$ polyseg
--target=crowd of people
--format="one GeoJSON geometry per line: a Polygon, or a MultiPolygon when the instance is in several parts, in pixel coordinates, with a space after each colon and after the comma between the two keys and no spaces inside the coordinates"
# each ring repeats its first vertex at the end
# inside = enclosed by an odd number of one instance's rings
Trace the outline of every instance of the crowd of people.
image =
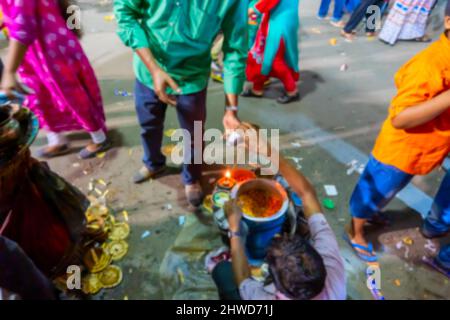
{"type": "Polygon", "coordinates": [[[380,40],[388,44],[393,45],[400,40],[428,42],[432,39],[426,34],[427,22],[431,12],[437,3],[437,0],[348,0],[334,0],[334,10],[332,16],[328,18],[328,12],[331,4],[331,0],[322,0],[320,6],[317,16],[319,20],[329,19],[331,24],[336,27],[341,28],[341,34],[347,41],[353,41],[357,34],[356,29],[365,18],[365,29],[367,37],[372,37],[376,35],[377,29],[381,27],[381,17],[387,13],[387,17],[378,36],[380,40]],[[344,17],[347,12],[350,16],[347,22],[344,21],[344,17]]]}
{"type": "MultiPolygon", "coordinates": [[[[240,127],[239,97],[262,98],[269,78],[278,78],[282,83],[286,93],[276,100],[282,105],[300,100],[297,82],[300,76],[298,44],[299,0],[217,0],[199,1],[167,0],[115,0],[114,7],[118,34],[123,43],[134,51],[135,91],[135,105],[144,153],[143,164],[132,179],[137,184],[159,176],[166,168],[166,159],[161,151],[167,106],[175,106],[181,128],[191,133],[190,161],[183,165],[182,176],[186,197],[191,205],[197,207],[202,203],[204,196],[200,181],[203,166],[193,161],[197,153],[194,141],[194,121],[206,122],[207,88],[211,72],[211,50],[214,44],[220,43],[213,53],[214,63],[218,64],[217,55],[222,55],[220,70],[225,94],[223,125],[227,134],[240,127]],[[245,80],[251,85],[244,90],[245,80]]],[[[0,4],[9,38],[9,48],[2,77],[1,88],[10,98],[18,92],[27,94],[25,105],[36,114],[48,138],[48,145],[36,154],[44,158],[59,156],[71,150],[63,133],[74,130],[85,130],[93,141],[79,153],[80,158],[87,159],[110,148],[100,90],[95,74],[79,42],[80,31],[68,29],[66,13],[70,0],[20,1],[0,0],[0,4]]],[[[426,175],[441,164],[450,151],[450,2],[446,8],[444,25],[445,31],[438,40],[405,64],[395,75],[397,94],[392,101],[387,118],[378,137],[370,159],[350,199],[351,224],[345,238],[357,256],[367,262],[376,262],[378,258],[372,246],[364,237],[364,226],[376,220],[381,211],[415,175],[426,175]]],[[[274,282],[264,285],[251,279],[239,228],[241,214],[235,202],[229,202],[226,207],[230,228],[231,262],[223,261],[211,269],[221,297],[227,299],[346,299],[345,271],[336,238],[327,222],[313,188],[306,178],[285,160],[281,159],[280,172],[303,201],[304,211],[311,233],[311,242],[297,236],[275,238],[266,256],[274,282]]],[[[430,41],[425,32],[427,19],[436,0],[398,0],[393,3],[379,36],[382,41],[393,45],[398,40],[430,41]]],[[[372,21],[374,4],[382,13],[388,9],[386,0],[335,0],[331,24],[342,29],[341,35],[351,42],[355,36],[355,31],[365,17],[367,36],[374,36],[378,25],[372,21]],[[345,12],[352,14],[344,24],[345,12]]],[[[427,238],[441,237],[450,231],[450,173],[446,173],[421,233],[427,238]]],[[[435,262],[444,270],[450,270],[450,245],[442,248],[435,262]]],[[[14,246],[10,241],[0,238],[0,268],[14,246]]],[[[321,0],[318,19],[327,19],[331,0],[321,0]]],[[[0,237],[7,220],[8,212],[0,212],[0,237]]],[[[4,272],[0,272],[0,288],[8,283],[4,272]]],[[[37,277],[44,286],[43,291],[48,292],[48,283],[37,277]]],[[[33,261],[18,259],[27,265],[33,261]]]]}

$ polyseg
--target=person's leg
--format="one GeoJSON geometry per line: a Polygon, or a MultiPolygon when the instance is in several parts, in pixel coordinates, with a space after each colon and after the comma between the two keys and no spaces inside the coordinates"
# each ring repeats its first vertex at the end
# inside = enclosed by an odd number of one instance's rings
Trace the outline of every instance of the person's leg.
{"type": "Polygon", "coordinates": [[[335,0],[334,9],[333,14],[332,21],[337,22],[341,21],[343,17],[344,13],[345,5],[345,0],[335,0]]]}
{"type": "Polygon", "coordinates": [[[323,19],[324,18],[328,15],[329,8],[331,3],[331,0],[322,0],[320,5],[318,13],[318,17],[323,19]]]}
{"type": "Polygon", "coordinates": [[[450,244],[441,248],[441,249],[438,255],[435,260],[439,266],[450,272],[450,244]]]}
{"type": "Polygon", "coordinates": [[[365,16],[368,8],[375,0],[362,0],[356,9],[355,9],[346,25],[345,26],[343,30],[345,34],[350,34],[354,31],[365,16]]]}
{"type": "Polygon", "coordinates": [[[367,247],[368,244],[364,235],[364,223],[375,214],[383,209],[395,196],[402,189],[410,182],[413,176],[405,173],[394,167],[381,163],[371,156],[367,165],[360,179],[353,192],[350,202],[350,209],[352,217],[352,224],[350,232],[352,242],[367,247]]]}
{"type": "Polygon", "coordinates": [[[253,93],[254,93],[258,95],[263,95],[264,91],[265,84],[269,78],[270,77],[263,75],[261,75],[257,77],[253,83],[253,93]]]}
{"type": "Polygon", "coordinates": [[[298,90],[296,82],[293,76],[292,72],[289,67],[284,60],[279,59],[275,59],[274,61],[273,68],[272,72],[282,83],[287,94],[292,96],[297,94],[298,90]]]}
{"type": "Polygon", "coordinates": [[[177,98],[177,107],[176,107],[178,118],[181,128],[187,130],[190,134],[191,141],[186,146],[189,150],[184,150],[185,162],[190,162],[184,164],[182,173],[183,183],[186,185],[191,185],[199,182],[201,177],[203,158],[203,138],[204,126],[206,119],[206,96],[207,90],[205,89],[200,92],[194,94],[182,95],[177,98]],[[199,132],[195,132],[195,122],[197,122],[197,128],[201,128],[199,132]],[[196,147],[194,142],[196,138],[198,142],[196,147]]]}
{"type": "MultiPolygon", "coordinates": [[[[151,172],[156,172],[165,166],[166,160],[165,156],[162,154],[161,149],[163,137],[164,123],[167,105],[161,102],[153,90],[147,87],[138,80],[136,80],[135,89],[135,99],[138,121],[141,127],[141,140],[144,152],[143,162],[146,168],[151,172]]],[[[137,181],[135,178],[135,182],[143,182],[141,181],[137,181]]]]}
{"type": "Polygon", "coordinates": [[[446,234],[450,229],[450,172],[447,172],[443,180],[432,205],[432,207],[426,219],[425,220],[422,232],[426,237],[431,238],[441,236],[446,234]]]}
{"type": "Polygon", "coordinates": [[[219,262],[212,272],[212,277],[218,289],[220,300],[241,300],[239,289],[235,283],[234,276],[232,268],[232,264],[228,261],[219,262]]]}
{"type": "Polygon", "coordinates": [[[20,295],[23,300],[53,300],[57,298],[55,289],[51,282],[36,266],[33,262],[16,243],[4,237],[0,236],[0,287],[12,292],[20,295]]]}
{"type": "Polygon", "coordinates": [[[88,133],[91,137],[92,142],[90,143],[84,148],[79,152],[79,157],[82,159],[87,159],[95,157],[96,155],[109,149],[111,145],[107,138],[105,131],[101,129],[94,131],[88,133]]]}
{"type": "Polygon", "coordinates": [[[286,62],[285,57],[285,45],[283,40],[281,40],[278,53],[275,58],[272,66],[272,70],[271,74],[282,82],[286,93],[282,96],[277,99],[278,103],[284,104],[296,101],[298,101],[300,97],[298,91],[296,79],[294,77],[294,72],[289,66],[286,62]]]}

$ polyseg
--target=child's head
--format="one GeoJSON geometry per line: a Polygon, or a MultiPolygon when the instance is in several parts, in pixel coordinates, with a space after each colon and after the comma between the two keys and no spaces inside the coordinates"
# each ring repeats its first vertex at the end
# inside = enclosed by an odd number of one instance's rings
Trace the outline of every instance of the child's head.
{"type": "Polygon", "coordinates": [[[304,239],[297,235],[291,238],[286,234],[282,237],[275,238],[268,251],[267,258],[269,266],[275,285],[280,292],[289,298],[300,300],[308,300],[313,298],[319,294],[324,288],[326,276],[326,270],[322,258],[316,250],[304,239]]]}

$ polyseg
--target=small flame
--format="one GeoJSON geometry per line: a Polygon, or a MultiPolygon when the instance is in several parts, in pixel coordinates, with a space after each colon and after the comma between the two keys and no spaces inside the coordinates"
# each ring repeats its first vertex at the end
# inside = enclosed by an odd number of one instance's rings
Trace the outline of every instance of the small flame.
{"type": "Polygon", "coordinates": [[[231,178],[231,171],[229,170],[227,170],[225,174],[226,179],[227,178],[231,178]]]}

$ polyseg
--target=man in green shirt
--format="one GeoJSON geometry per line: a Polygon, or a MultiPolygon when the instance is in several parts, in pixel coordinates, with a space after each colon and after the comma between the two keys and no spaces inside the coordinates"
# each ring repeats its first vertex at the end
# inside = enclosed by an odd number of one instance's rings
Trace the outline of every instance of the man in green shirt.
{"type": "MultiPolygon", "coordinates": [[[[175,106],[181,128],[186,129],[192,134],[191,150],[185,150],[193,163],[194,155],[204,151],[194,149],[194,122],[200,121],[203,128],[206,117],[206,90],[209,78],[211,61],[210,52],[214,39],[221,30],[224,35],[224,82],[226,107],[223,122],[225,129],[230,130],[237,128],[241,122],[237,119],[238,97],[242,90],[245,79],[245,67],[247,55],[247,12],[248,0],[116,0],[113,5],[118,25],[118,34],[124,43],[135,51],[134,68],[137,77],[135,93],[137,115],[142,129],[141,137],[144,150],[144,166],[133,179],[137,184],[153,177],[165,168],[165,158],[161,152],[164,119],[167,105],[175,106]]],[[[201,175],[201,164],[186,164],[183,167],[183,181],[185,185],[186,195],[190,203],[196,206],[201,203],[203,195],[199,182],[201,175]]]]}

